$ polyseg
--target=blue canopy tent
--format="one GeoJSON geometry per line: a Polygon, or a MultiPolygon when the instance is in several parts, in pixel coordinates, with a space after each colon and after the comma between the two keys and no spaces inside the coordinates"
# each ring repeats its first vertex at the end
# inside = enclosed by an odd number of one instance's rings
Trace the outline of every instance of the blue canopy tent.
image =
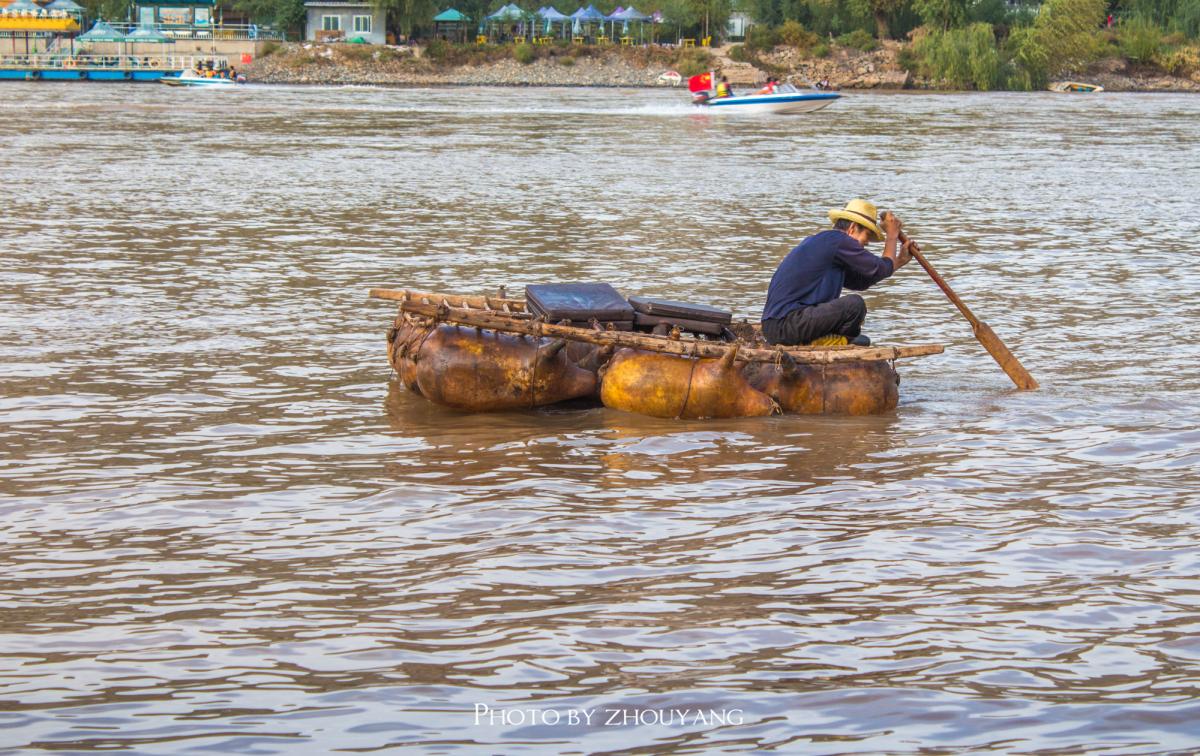
{"type": "Polygon", "coordinates": [[[596,24],[601,31],[603,31],[603,26],[606,19],[605,15],[599,11],[593,5],[589,5],[585,8],[581,8],[571,15],[575,22],[576,35],[584,25],[596,24]]]}
{"type": "MultiPolygon", "coordinates": [[[[536,18],[536,16],[523,10],[514,4],[510,3],[502,7],[493,13],[485,17],[490,29],[499,26],[516,25],[517,35],[525,36],[527,22],[532,29],[532,23],[536,18]]],[[[499,37],[503,38],[504,34],[502,32],[499,37]]]]}
{"type": "Polygon", "coordinates": [[[568,24],[572,21],[572,18],[560,12],[552,6],[548,6],[537,11],[536,15],[542,18],[545,24],[545,34],[550,35],[553,29],[553,24],[556,23],[560,24],[560,32],[565,39],[568,24]]]}
{"type": "Polygon", "coordinates": [[[644,42],[644,26],[645,22],[650,21],[652,17],[639,12],[635,7],[631,6],[624,9],[619,9],[608,17],[612,21],[618,21],[622,22],[622,36],[627,36],[629,32],[629,26],[630,22],[638,22],[639,39],[644,42]]]}

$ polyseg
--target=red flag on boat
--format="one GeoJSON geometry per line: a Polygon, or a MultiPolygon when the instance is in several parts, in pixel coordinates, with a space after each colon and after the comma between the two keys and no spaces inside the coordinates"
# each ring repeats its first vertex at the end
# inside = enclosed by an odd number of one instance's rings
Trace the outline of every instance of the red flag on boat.
{"type": "Polygon", "coordinates": [[[705,72],[707,73],[697,75],[690,77],[688,83],[689,91],[694,92],[711,89],[713,86],[713,79],[712,72],[705,72]]]}

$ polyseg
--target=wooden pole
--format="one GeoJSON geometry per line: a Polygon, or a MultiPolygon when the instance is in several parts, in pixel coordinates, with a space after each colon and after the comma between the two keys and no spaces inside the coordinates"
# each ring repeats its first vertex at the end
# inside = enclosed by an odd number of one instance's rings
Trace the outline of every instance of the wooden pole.
{"type": "Polygon", "coordinates": [[[616,331],[605,331],[558,325],[531,319],[519,319],[511,316],[479,309],[470,309],[400,300],[400,309],[405,312],[445,322],[525,335],[555,337],[604,346],[625,347],[689,357],[723,358],[730,349],[737,349],[737,358],[744,361],[771,362],[790,359],[796,363],[819,364],[859,361],[878,361],[941,354],[944,346],[936,344],[895,347],[777,347],[773,349],[749,348],[734,342],[724,342],[675,339],[665,336],[616,331]]]}
{"type": "MultiPolygon", "coordinates": [[[[938,273],[914,244],[909,246],[912,255],[971,325],[975,337],[1020,390],[1035,390],[1040,387],[1038,383],[988,325],[978,319],[938,273]]],[[[902,231],[899,236],[900,241],[905,243],[910,241],[902,231]]],[[[889,215],[886,211],[881,216],[889,215]]]]}
{"type": "Polygon", "coordinates": [[[525,313],[525,302],[521,300],[495,297],[460,295],[409,290],[395,290],[374,288],[369,290],[369,296],[373,298],[402,302],[411,301],[419,302],[426,301],[433,304],[444,303],[452,307],[483,309],[490,309],[502,312],[525,313]]]}

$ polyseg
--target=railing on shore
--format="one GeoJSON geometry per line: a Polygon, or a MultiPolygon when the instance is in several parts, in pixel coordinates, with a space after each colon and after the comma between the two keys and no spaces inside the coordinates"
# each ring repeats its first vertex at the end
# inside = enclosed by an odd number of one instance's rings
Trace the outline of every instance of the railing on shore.
{"type": "Polygon", "coordinates": [[[72,55],[64,51],[59,54],[0,55],[0,69],[33,70],[63,70],[162,71],[177,71],[194,68],[199,63],[212,62],[215,68],[228,68],[228,59],[220,56],[188,55],[72,55]]]}
{"type": "MultiPolygon", "coordinates": [[[[270,40],[283,41],[284,34],[272,27],[253,24],[198,25],[183,26],[160,25],[155,28],[167,36],[177,40],[235,40],[239,41],[270,40]]],[[[112,23],[113,27],[125,34],[132,32],[138,28],[138,24],[120,23],[112,23]]]]}

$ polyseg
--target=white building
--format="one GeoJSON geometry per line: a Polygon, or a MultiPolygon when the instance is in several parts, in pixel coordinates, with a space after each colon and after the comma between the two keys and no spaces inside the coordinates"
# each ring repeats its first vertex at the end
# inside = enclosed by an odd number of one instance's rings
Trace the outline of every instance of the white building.
{"type": "Polygon", "coordinates": [[[359,38],[370,44],[385,44],[386,40],[385,13],[381,10],[376,10],[370,2],[360,2],[333,0],[311,0],[305,3],[306,13],[306,29],[305,38],[309,40],[332,41],[344,41],[359,38]]]}

